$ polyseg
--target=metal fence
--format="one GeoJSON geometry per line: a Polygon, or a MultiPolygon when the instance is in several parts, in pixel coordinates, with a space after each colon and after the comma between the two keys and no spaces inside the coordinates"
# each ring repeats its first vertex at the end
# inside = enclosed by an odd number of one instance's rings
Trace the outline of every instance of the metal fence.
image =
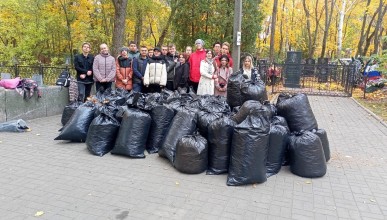
{"type": "Polygon", "coordinates": [[[315,64],[275,64],[271,65],[267,64],[257,64],[261,77],[266,83],[266,85],[271,85],[271,93],[303,93],[315,95],[338,96],[352,96],[353,89],[359,79],[359,74],[354,65],[328,64],[323,65],[315,64]]]}
{"type": "Polygon", "coordinates": [[[43,85],[55,85],[55,83],[58,77],[61,72],[66,70],[70,72],[72,76],[75,76],[75,69],[71,68],[68,66],[57,67],[40,65],[34,66],[18,65],[14,65],[12,66],[0,66],[0,74],[1,72],[3,76],[5,74],[3,73],[9,74],[11,78],[17,77],[26,78],[33,78],[37,76],[41,77],[43,80],[43,85]]]}

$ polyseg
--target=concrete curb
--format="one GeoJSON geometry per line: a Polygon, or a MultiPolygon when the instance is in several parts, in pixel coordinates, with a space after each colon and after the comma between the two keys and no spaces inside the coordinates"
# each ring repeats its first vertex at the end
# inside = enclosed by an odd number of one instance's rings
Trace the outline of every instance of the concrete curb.
{"type": "Polygon", "coordinates": [[[373,117],[377,120],[384,126],[387,128],[387,124],[386,121],[385,123],[383,119],[378,116],[370,110],[357,101],[355,98],[351,97],[350,97],[354,102],[362,108],[373,117]]]}

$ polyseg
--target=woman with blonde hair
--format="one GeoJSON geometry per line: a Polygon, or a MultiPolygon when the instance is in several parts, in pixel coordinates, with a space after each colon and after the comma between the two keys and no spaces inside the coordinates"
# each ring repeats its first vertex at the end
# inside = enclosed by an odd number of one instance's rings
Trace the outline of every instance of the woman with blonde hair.
{"type": "Polygon", "coordinates": [[[244,58],[242,68],[241,67],[240,71],[246,79],[250,80],[253,82],[257,82],[255,81],[261,80],[258,71],[253,65],[253,60],[251,56],[249,55],[248,55],[244,58]]]}

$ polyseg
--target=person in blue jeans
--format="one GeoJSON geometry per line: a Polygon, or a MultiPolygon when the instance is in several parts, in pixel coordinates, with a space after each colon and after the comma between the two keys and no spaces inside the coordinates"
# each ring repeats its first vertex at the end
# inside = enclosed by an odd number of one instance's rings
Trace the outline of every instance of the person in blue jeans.
{"type": "Polygon", "coordinates": [[[148,51],[146,46],[141,46],[140,49],[140,55],[139,57],[134,59],[133,64],[133,73],[134,71],[133,80],[133,91],[140,92],[142,92],[143,83],[144,75],[148,60],[148,51]]]}

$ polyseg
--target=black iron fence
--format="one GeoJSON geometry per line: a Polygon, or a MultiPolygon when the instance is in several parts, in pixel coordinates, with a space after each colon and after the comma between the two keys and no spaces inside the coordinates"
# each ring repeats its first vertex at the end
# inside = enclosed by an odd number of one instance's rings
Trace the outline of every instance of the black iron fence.
{"type": "Polygon", "coordinates": [[[271,85],[271,93],[278,93],[282,92],[289,93],[303,93],[315,95],[340,96],[352,96],[353,89],[360,79],[361,75],[354,65],[328,64],[323,65],[317,64],[258,64],[257,66],[262,79],[266,82],[266,85],[271,85]]]}
{"type": "Polygon", "coordinates": [[[33,66],[21,65],[5,66],[1,66],[0,64],[0,73],[1,73],[3,77],[7,75],[11,77],[12,78],[16,77],[27,78],[33,78],[37,77],[42,79],[44,85],[55,85],[55,83],[58,77],[61,72],[66,70],[70,72],[72,76],[75,76],[75,70],[72,68],[68,66],[64,66],[60,67],[56,66],[51,66],[39,65],[33,66]]]}

